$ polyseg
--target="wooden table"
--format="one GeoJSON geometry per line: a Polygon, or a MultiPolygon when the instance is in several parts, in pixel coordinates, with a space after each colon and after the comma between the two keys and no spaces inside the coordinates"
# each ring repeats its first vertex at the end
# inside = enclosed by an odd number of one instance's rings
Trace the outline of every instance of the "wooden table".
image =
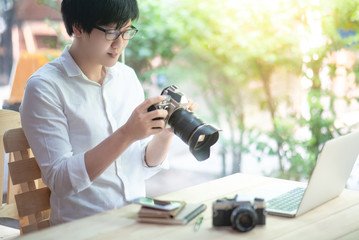
{"type": "Polygon", "coordinates": [[[240,233],[228,227],[215,229],[212,225],[212,202],[218,198],[231,197],[238,193],[245,193],[269,183],[301,185],[301,183],[265,177],[241,174],[235,174],[230,176],[219,179],[161,196],[160,199],[174,199],[197,203],[201,202],[207,204],[207,209],[204,213],[204,220],[199,230],[194,232],[195,219],[185,226],[175,226],[138,223],[134,220],[140,206],[134,205],[129,205],[125,207],[57,226],[21,237],[22,240],[31,239],[37,240],[44,239],[132,239],[138,240],[153,239],[225,239],[330,239],[359,239],[359,191],[346,190],[338,197],[324,204],[301,216],[294,218],[286,218],[267,215],[267,222],[265,226],[256,226],[252,231],[245,233],[240,233]]]}

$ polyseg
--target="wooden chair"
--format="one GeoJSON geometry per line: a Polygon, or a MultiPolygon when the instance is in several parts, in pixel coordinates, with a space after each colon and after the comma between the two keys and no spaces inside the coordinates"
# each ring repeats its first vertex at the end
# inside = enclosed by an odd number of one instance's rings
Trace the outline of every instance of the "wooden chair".
{"type": "Polygon", "coordinates": [[[4,144],[5,152],[13,154],[16,161],[9,163],[10,174],[13,184],[21,184],[21,193],[16,195],[15,198],[17,208],[20,219],[20,226],[21,234],[23,234],[42,229],[51,226],[48,219],[50,208],[50,189],[43,184],[41,180],[41,172],[34,157],[32,157],[32,153],[22,128],[8,130],[4,135],[4,144]]]}
{"type": "MultiPolygon", "coordinates": [[[[0,239],[11,237],[16,237],[20,235],[19,225],[19,217],[18,215],[14,197],[15,194],[19,193],[21,187],[17,186],[14,186],[11,181],[8,170],[4,171],[5,166],[7,166],[7,162],[5,162],[5,154],[3,142],[3,136],[6,131],[10,129],[21,127],[20,115],[19,112],[7,110],[0,109],[0,239]],[[3,198],[4,193],[3,189],[4,183],[7,179],[7,196],[5,202],[3,198]]],[[[13,157],[9,154],[9,162],[13,161],[13,157]]]]}
{"type": "MultiPolygon", "coordinates": [[[[20,189],[18,186],[14,186],[12,183],[9,174],[8,176],[4,175],[5,171],[4,172],[5,160],[5,154],[3,142],[3,136],[6,131],[10,129],[17,128],[21,127],[21,123],[20,116],[19,112],[7,110],[0,109],[0,218],[4,218],[19,219],[17,212],[16,207],[14,196],[15,194],[19,193],[20,189]],[[6,178],[8,179],[7,188],[7,196],[6,203],[2,205],[3,201],[3,186],[6,178]]],[[[9,162],[13,161],[13,158],[10,154],[9,158],[9,162]]]]}

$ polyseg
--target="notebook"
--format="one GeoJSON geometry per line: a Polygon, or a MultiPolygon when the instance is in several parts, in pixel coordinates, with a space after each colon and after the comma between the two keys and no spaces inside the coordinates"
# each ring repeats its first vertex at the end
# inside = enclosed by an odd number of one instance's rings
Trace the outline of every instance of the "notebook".
{"type": "Polygon", "coordinates": [[[182,210],[174,217],[172,218],[150,217],[142,217],[138,216],[136,220],[139,222],[148,223],[170,224],[184,225],[191,221],[193,219],[206,209],[206,205],[205,204],[197,203],[186,203],[182,210]]]}
{"type": "Polygon", "coordinates": [[[266,209],[269,214],[287,217],[293,217],[301,215],[322,204],[340,195],[344,188],[359,154],[359,130],[349,134],[332,139],[326,142],[318,158],[308,183],[305,187],[294,187],[284,184],[281,186],[265,186],[261,189],[256,190],[249,195],[253,196],[258,196],[263,197],[266,201],[266,209]],[[279,205],[283,206],[282,202],[286,205],[292,205],[292,208],[286,206],[282,207],[278,207],[279,205]]]}
{"type": "Polygon", "coordinates": [[[182,201],[170,201],[172,202],[176,202],[180,203],[180,207],[177,208],[173,210],[168,211],[151,208],[143,206],[142,205],[140,209],[138,212],[137,216],[141,218],[149,217],[154,218],[175,218],[182,210],[186,204],[186,202],[182,201]]]}

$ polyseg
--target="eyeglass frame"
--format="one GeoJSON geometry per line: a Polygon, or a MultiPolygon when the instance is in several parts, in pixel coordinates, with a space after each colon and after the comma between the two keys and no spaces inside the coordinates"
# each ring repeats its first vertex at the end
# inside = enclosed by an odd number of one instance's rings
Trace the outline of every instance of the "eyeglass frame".
{"type": "Polygon", "coordinates": [[[120,36],[125,40],[129,40],[133,39],[133,38],[136,34],[138,31],[138,29],[136,27],[132,26],[130,26],[131,29],[124,31],[120,31],[116,29],[105,29],[97,25],[94,25],[93,28],[97,29],[105,33],[106,40],[113,41],[117,40],[120,36]],[[134,29],[135,33],[132,38],[126,39],[123,38],[125,37],[123,37],[125,33],[129,31],[133,31],[134,29]],[[112,39],[108,39],[107,36],[109,34],[114,34],[112,33],[108,33],[111,31],[118,31],[118,36],[116,38],[112,39]]]}

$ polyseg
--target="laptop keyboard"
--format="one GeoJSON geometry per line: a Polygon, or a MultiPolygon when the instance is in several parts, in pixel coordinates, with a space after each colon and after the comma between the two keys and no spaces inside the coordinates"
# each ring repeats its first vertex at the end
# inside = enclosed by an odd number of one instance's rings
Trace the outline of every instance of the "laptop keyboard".
{"type": "Polygon", "coordinates": [[[279,196],[272,199],[267,202],[267,208],[273,210],[273,209],[277,210],[286,211],[292,211],[298,208],[300,202],[303,196],[305,190],[306,189],[301,187],[297,187],[279,196]]]}

